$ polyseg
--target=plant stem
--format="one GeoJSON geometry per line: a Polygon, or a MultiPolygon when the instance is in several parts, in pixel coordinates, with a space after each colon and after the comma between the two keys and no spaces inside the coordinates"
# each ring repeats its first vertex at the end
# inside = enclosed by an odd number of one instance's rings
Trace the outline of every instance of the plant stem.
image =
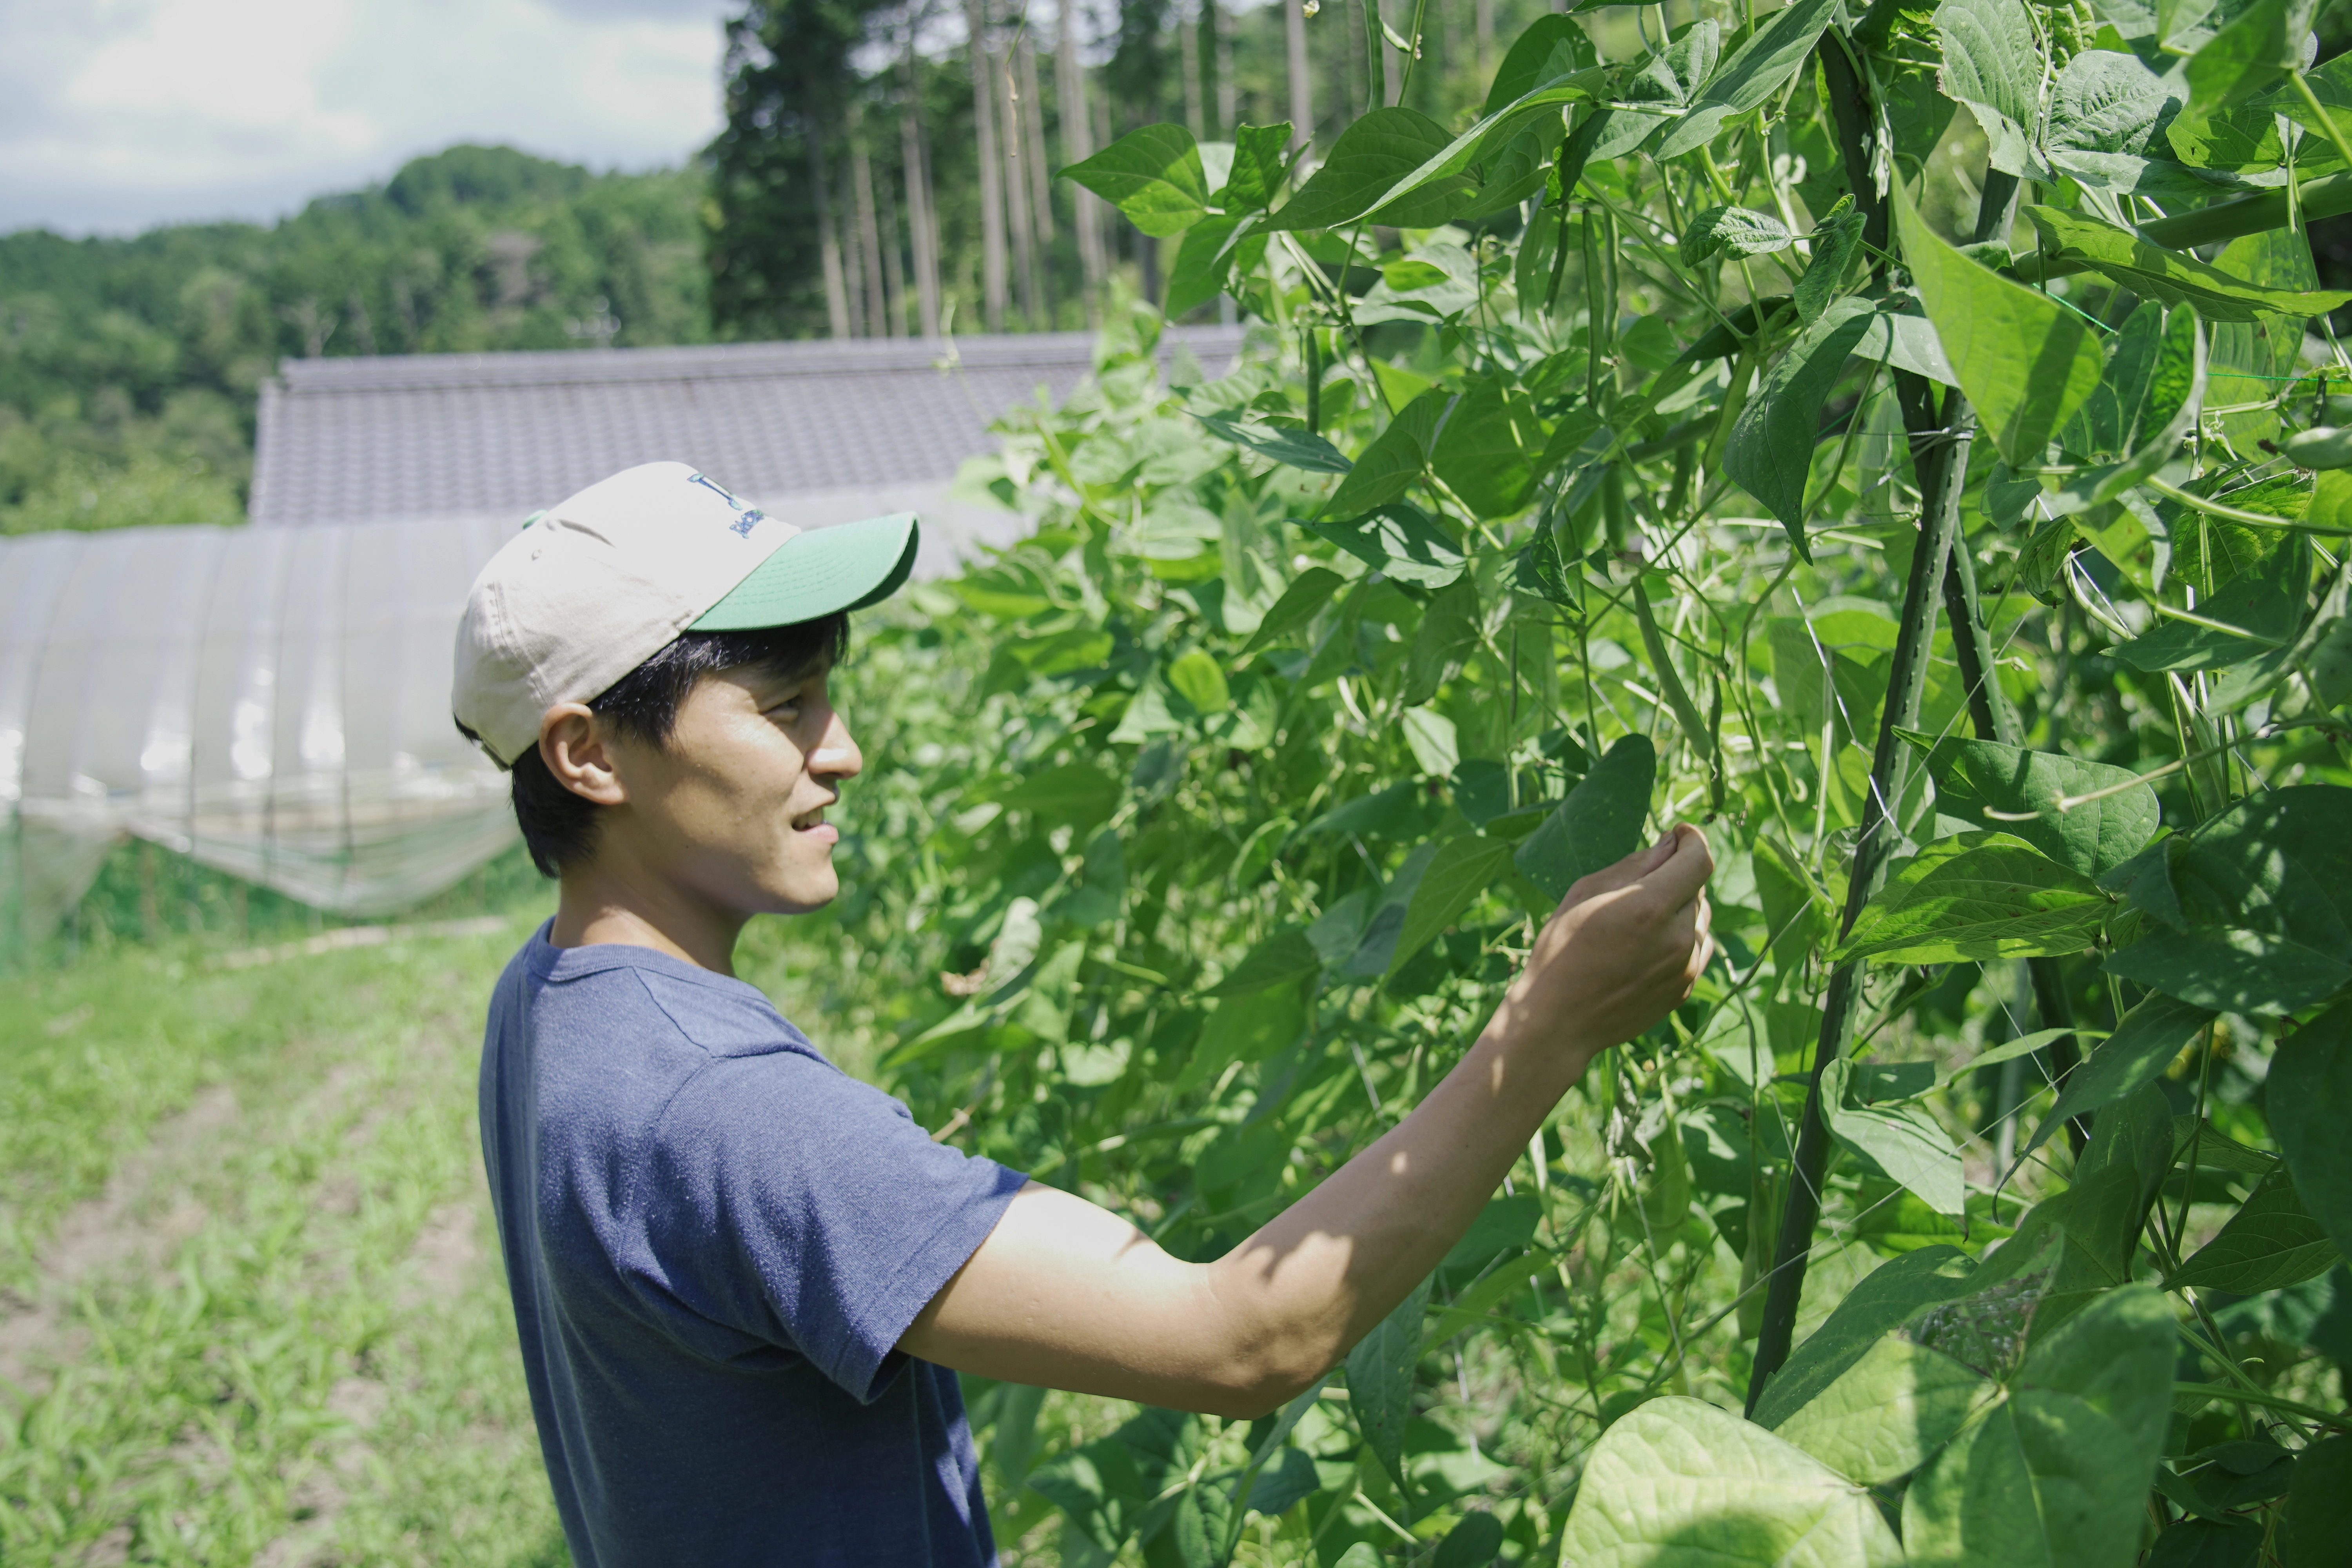
{"type": "MultiPolygon", "coordinates": [[[[1945,397],[1939,418],[1929,383],[1912,373],[1898,373],[1895,379],[1922,496],[1921,525],[1908,576],[1858,843],[1855,847],[1840,933],[1842,939],[1880,884],[1887,858],[1901,834],[1893,812],[1907,775],[1908,747],[1897,730],[1916,727],[1925,689],[1938,595],[1957,528],[1975,416],[1957,388],[1945,397]]],[[[1764,1389],[1790,1353],[1814,1232],[1819,1217],[1830,1140],[1821,1105],[1822,1075],[1844,1047],[1862,999],[1862,965],[1851,959],[1833,967],[1823,1002],[1823,1017],[1800,1126],[1745,1406],[1751,1416],[1764,1389]]],[[[1838,132],[1839,150],[1858,206],[1864,214],[1864,238],[1885,250],[1889,216],[1872,179],[1864,131],[1874,121],[1866,86],[1833,31],[1817,51],[1838,132]]]]}
{"type": "MultiPolygon", "coordinates": [[[[1945,605],[1976,738],[2013,746],[2021,743],[2016,717],[1999,687],[1989,630],[1981,614],[1971,554],[1964,537],[1956,537],[1944,581],[1945,605]]],[[[2061,960],[2045,956],[2028,959],[2028,969],[2043,1027],[2064,1028],[2074,1023],[2061,960]]],[[[2070,1034],[2046,1047],[2047,1068],[2053,1083],[2061,1088],[2081,1059],[2074,1037],[2070,1034]]],[[[2084,1118],[2069,1118],[2067,1137],[2078,1155],[2087,1142],[2089,1128],[2084,1118]]],[[[1989,201],[1995,195],[1989,178],[1986,195],[1989,201]]]]}
{"type": "MultiPolygon", "coordinates": [[[[1908,769],[1908,745],[1896,731],[1916,726],[1926,684],[1938,594],[1958,525],[1973,416],[1962,393],[1948,392],[1938,420],[1927,382],[1906,372],[1895,380],[1922,481],[1923,513],[1889,671],[1889,682],[1840,931],[1842,939],[1880,885],[1888,856],[1901,837],[1893,805],[1901,797],[1908,769]]],[[[1822,1074],[1843,1050],[1862,1000],[1862,963],[1848,959],[1832,971],[1761,1323],[1746,1406],[1749,1414],[1790,1352],[1821,1199],[1830,1141],[1821,1104],[1822,1074]]]]}

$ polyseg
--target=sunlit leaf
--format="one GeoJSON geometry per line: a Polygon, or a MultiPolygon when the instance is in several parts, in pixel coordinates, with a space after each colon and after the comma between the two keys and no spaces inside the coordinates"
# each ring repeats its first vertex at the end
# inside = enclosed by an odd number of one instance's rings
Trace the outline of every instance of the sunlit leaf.
{"type": "Polygon", "coordinates": [[[1982,1373],[1933,1350],[1890,1334],[1878,1340],[1855,1364],[1776,1428],[1778,1435],[1815,1457],[1850,1480],[1874,1485],[1895,1480],[1919,1468],[1998,1390],[1982,1373]]]}
{"type": "MultiPolygon", "coordinates": [[[[1391,107],[1372,110],[1346,127],[1322,164],[1289,201],[1273,214],[1269,227],[1277,230],[1326,229],[1369,215],[1392,187],[1447,148],[1452,139],[1440,123],[1410,108],[1391,107]]],[[[1409,209],[1383,213],[1383,221],[1427,227],[1442,222],[1465,198],[1470,183],[1457,174],[1395,205],[1409,209]]]]}
{"type": "Polygon", "coordinates": [[[1181,233],[1204,216],[1208,203],[1204,171],[1195,142],[1184,126],[1162,122],[1141,126],[1086,160],[1058,171],[1061,177],[1071,179],[1109,202],[1144,234],[1163,237],[1181,233]]]}
{"type": "Polygon", "coordinates": [[[2110,906],[2107,899],[2088,878],[2007,832],[1974,832],[1935,841],[1897,867],[1885,888],[1861,912],[1832,956],[1837,959],[1874,958],[1883,963],[1924,963],[2075,952],[2089,945],[2110,906]]]}
{"type": "Polygon", "coordinates": [[[1726,121],[1757,109],[1780,89],[1806,60],[1823,30],[1837,14],[1837,0],[1797,0],[1770,16],[1738,52],[1711,76],[1688,110],[1660,142],[1655,154],[1661,161],[1681,155],[1712,140],[1726,121]]]}
{"type": "Polygon", "coordinates": [[[2172,305],[2191,304],[2208,320],[2250,321],[2263,314],[2284,314],[2301,317],[2328,313],[2352,298],[2352,293],[2274,289],[2235,277],[2181,252],[2167,249],[2088,214],[2030,205],[2021,210],[2041,236],[2044,254],[2083,261],[2097,271],[2140,294],[2172,305]]]}
{"type": "Polygon", "coordinates": [[[1772,1433],[1696,1399],[1670,1396],[1651,1401],[1610,1426],[1588,1457],[1562,1542],[1562,1561],[1582,1564],[1798,1568],[1889,1568],[1906,1562],[1902,1549],[1865,1490],[1772,1433]]]}
{"type": "Polygon", "coordinates": [[[1969,108],[1987,139],[1990,166],[2013,175],[2026,173],[2030,154],[2029,140],[2039,118],[2042,60],[2034,26],[2022,0],[1943,0],[1934,16],[1944,60],[1939,80],[1944,93],[1969,108]]]}
{"type": "Polygon", "coordinates": [[[2016,468],[2039,463],[2052,437],[2097,385],[2105,367],[2090,324],[2053,300],[1979,267],[1942,240],[1921,220],[1899,179],[1890,188],[1897,234],[1925,308],[1960,382],[2003,458],[2016,468]]]}
{"type": "Polygon", "coordinates": [[[1704,209],[1691,217],[1678,242],[1678,257],[1686,265],[1696,266],[1717,255],[1749,256],[1773,253],[1790,247],[1794,238],[1779,218],[1738,206],[1718,205],[1704,209]]]}

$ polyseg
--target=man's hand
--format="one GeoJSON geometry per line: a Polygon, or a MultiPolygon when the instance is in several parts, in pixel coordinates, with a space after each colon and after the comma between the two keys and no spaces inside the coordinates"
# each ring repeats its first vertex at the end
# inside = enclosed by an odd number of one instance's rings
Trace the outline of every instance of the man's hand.
{"type": "Polygon", "coordinates": [[[1508,990],[1486,1034],[1505,1045],[1547,1046],[1574,1054],[1580,1069],[1597,1051],[1635,1037],[1685,1000],[1713,952],[1705,885],[1715,867],[1708,843],[1699,828],[1684,825],[1652,847],[1576,882],[1539,933],[1527,964],[1508,990]]]}
{"type": "Polygon", "coordinates": [[[1598,1051],[1637,1036],[1685,999],[1711,952],[1704,885],[1714,866],[1704,835],[1684,826],[1656,846],[1578,882],[1542,930],[1528,963],[1471,1050],[1409,1117],[1226,1257],[1206,1265],[1178,1261],[1126,1222],[1076,1196],[1032,1183],[1015,1199],[991,1236],[899,1340],[906,1352],[983,1375],[1238,1416],[1258,1416],[1303,1390],[1383,1319],[1459,1239],[1554,1106],[1598,1051]]]}

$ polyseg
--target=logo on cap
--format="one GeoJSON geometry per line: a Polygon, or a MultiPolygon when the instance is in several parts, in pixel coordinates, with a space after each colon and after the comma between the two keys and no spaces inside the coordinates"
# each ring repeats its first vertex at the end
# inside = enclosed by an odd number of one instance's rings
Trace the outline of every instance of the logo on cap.
{"type": "Polygon", "coordinates": [[[757,509],[747,508],[720,486],[697,471],[689,476],[688,482],[708,489],[721,499],[732,510],[740,514],[729,527],[737,536],[747,538],[756,525],[764,520],[764,514],[757,509]]]}

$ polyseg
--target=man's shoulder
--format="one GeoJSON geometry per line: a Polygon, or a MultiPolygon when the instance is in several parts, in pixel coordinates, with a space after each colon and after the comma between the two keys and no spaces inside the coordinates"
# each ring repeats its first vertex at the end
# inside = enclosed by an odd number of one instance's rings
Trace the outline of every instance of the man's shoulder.
{"type": "Polygon", "coordinates": [[[515,968],[529,971],[537,990],[570,1016],[574,1027],[586,1019],[600,1019],[642,1038],[645,1026],[667,1025],[680,1042],[719,1059],[792,1054],[824,1062],[822,1053],[760,991],[743,981],[706,971],[650,948],[609,943],[565,949],[552,947],[541,939],[518,954],[515,968]]]}

